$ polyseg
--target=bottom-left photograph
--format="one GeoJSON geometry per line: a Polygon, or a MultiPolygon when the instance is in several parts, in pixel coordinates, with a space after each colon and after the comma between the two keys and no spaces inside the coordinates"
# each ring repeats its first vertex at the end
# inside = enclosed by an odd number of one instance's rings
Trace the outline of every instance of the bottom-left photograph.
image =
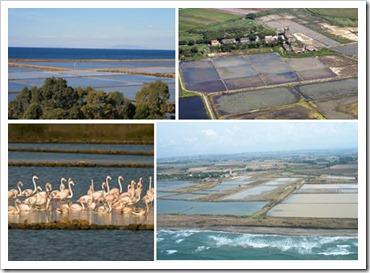
{"type": "Polygon", "coordinates": [[[9,124],[8,163],[8,261],[146,261],[154,260],[154,211],[154,124],[9,124]]]}

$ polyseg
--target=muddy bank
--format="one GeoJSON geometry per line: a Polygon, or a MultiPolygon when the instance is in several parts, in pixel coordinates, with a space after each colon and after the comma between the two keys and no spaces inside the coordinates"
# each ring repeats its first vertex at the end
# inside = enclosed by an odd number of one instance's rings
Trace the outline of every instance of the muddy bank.
{"type": "Polygon", "coordinates": [[[88,150],[76,149],[71,149],[49,148],[18,148],[20,147],[13,148],[9,147],[8,150],[10,152],[37,152],[52,153],[56,153],[87,154],[100,154],[121,155],[135,155],[150,156],[154,156],[154,151],[132,150],[104,150],[92,149],[88,150]]]}
{"type": "MultiPolygon", "coordinates": [[[[241,233],[256,234],[261,234],[280,235],[285,236],[283,235],[298,236],[358,236],[358,229],[324,229],[302,228],[295,228],[273,227],[245,227],[231,226],[229,227],[221,227],[199,228],[196,229],[200,230],[216,231],[227,232],[241,233]]],[[[183,228],[163,227],[158,228],[169,228],[172,230],[183,230],[183,228]]]]}
{"type": "Polygon", "coordinates": [[[125,225],[105,225],[91,224],[85,220],[73,220],[71,221],[59,221],[44,223],[29,223],[26,221],[23,223],[8,223],[8,229],[28,229],[37,230],[48,229],[71,230],[154,230],[154,224],[146,224],[136,223],[125,225]]]}
{"type": "Polygon", "coordinates": [[[112,162],[108,162],[106,163],[102,162],[80,161],[30,161],[16,160],[12,160],[8,162],[8,166],[25,167],[101,167],[124,168],[153,168],[155,164],[147,163],[138,163],[134,162],[130,163],[112,162]]]}
{"type": "Polygon", "coordinates": [[[288,234],[290,234],[290,230],[297,229],[303,229],[307,232],[313,232],[317,229],[329,230],[327,231],[333,234],[339,230],[357,230],[358,223],[357,219],[348,219],[320,218],[276,217],[247,217],[225,216],[213,216],[191,215],[158,215],[158,227],[183,228],[196,228],[205,229],[228,230],[232,229],[243,230],[252,230],[256,228],[265,228],[269,230],[274,230],[271,228],[279,228],[281,231],[285,229],[288,234]]]}

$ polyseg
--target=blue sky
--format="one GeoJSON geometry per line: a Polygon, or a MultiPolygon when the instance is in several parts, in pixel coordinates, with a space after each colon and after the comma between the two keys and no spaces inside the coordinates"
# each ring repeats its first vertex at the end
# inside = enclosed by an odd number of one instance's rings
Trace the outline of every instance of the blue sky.
{"type": "Polygon", "coordinates": [[[283,122],[205,122],[198,123],[185,122],[181,123],[157,123],[157,152],[158,158],[177,156],[195,155],[204,154],[230,154],[248,152],[258,152],[318,149],[357,148],[357,123],[353,122],[283,122]]]}
{"type": "Polygon", "coordinates": [[[118,48],[141,49],[168,49],[173,50],[175,47],[175,9],[169,9],[54,9],[14,9],[9,9],[9,46],[28,47],[57,47],[80,48],[118,48]]]}

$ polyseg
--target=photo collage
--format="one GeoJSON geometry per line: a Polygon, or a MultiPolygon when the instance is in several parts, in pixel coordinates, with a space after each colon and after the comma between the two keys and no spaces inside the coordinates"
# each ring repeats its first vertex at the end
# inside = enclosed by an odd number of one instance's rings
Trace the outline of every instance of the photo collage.
{"type": "Polygon", "coordinates": [[[366,267],[366,1],[307,1],[296,3],[285,1],[260,2],[248,1],[238,2],[177,1],[115,2],[1,1],[1,94],[2,262],[2,269],[362,269],[366,267]]]}

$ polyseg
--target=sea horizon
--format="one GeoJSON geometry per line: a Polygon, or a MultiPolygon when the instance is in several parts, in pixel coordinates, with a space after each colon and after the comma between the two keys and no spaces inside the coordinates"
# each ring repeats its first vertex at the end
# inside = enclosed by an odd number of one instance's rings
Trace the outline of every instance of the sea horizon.
{"type": "Polygon", "coordinates": [[[8,47],[8,58],[11,59],[82,59],[171,59],[175,60],[175,50],[155,49],[128,49],[106,48],[85,48],[41,47],[8,47]]]}

